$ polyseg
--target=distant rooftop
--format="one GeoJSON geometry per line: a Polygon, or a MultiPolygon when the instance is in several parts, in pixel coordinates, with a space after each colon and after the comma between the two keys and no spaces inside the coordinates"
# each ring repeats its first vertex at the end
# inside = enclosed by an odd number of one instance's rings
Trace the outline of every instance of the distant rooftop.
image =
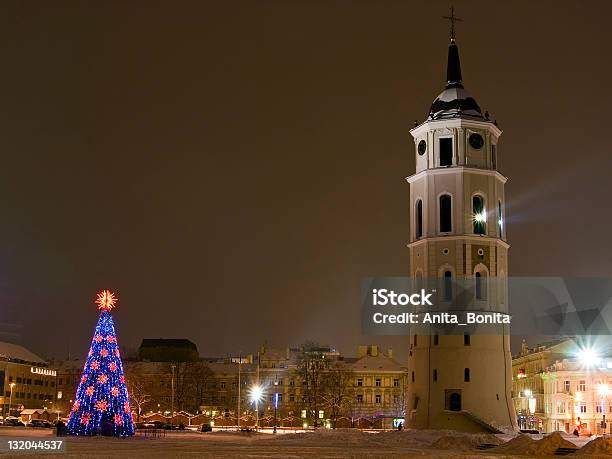
{"type": "Polygon", "coordinates": [[[25,363],[41,365],[46,365],[47,363],[45,360],[22,346],[16,344],[4,342],[0,342],[0,360],[6,360],[21,363],[25,363]]]}
{"type": "Polygon", "coordinates": [[[162,362],[179,361],[196,361],[200,359],[197,347],[194,343],[187,339],[169,339],[159,338],[157,339],[143,339],[139,349],[139,358],[142,360],[162,362]]]}
{"type": "Polygon", "coordinates": [[[187,339],[169,339],[160,338],[156,339],[143,339],[140,346],[142,348],[170,347],[176,348],[189,349],[197,351],[197,347],[194,343],[187,339]]]}

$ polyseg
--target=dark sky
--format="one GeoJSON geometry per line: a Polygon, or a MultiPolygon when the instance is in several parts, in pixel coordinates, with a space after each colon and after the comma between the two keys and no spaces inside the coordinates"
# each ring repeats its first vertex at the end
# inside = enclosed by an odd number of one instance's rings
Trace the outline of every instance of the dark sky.
{"type": "MultiPolygon", "coordinates": [[[[85,354],[98,315],[92,302],[99,288],[116,290],[121,304],[114,315],[121,345],[136,346],[143,337],[187,337],[195,342],[203,356],[255,350],[259,344],[295,345],[309,339],[336,346],[351,355],[358,343],[379,342],[404,355],[402,340],[359,336],[359,283],[363,277],[408,274],[409,188],[403,177],[414,173],[414,147],[409,131],[415,119],[423,120],[433,99],[443,89],[448,38],[447,2],[177,1],[38,2],[21,0],[0,2],[0,153],[2,160],[0,238],[0,314],[5,339],[19,342],[44,355],[85,354]]],[[[455,1],[456,13],[464,19],[457,32],[466,89],[501,123],[500,170],[509,177],[507,193],[511,275],[608,275],[612,273],[611,225],[610,36],[611,2],[455,1]]]]}

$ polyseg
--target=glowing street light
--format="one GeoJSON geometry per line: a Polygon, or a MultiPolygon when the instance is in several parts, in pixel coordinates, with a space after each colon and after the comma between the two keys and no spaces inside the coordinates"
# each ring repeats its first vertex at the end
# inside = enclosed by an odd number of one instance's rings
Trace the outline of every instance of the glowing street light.
{"type": "Polygon", "coordinates": [[[524,392],[525,397],[531,397],[532,395],[532,390],[528,389],[525,389],[524,392]]]}
{"type": "Polygon", "coordinates": [[[11,414],[11,408],[12,402],[13,390],[16,384],[13,382],[11,382],[10,385],[10,394],[8,412],[9,417],[11,414]]]}
{"type": "Polygon", "coordinates": [[[255,403],[256,419],[256,430],[258,430],[259,418],[259,412],[258,410],[259,402],[263,400],[264,392],[263,387],[257,384],[250,388],[249,393],[250,398],[252,403],[255,403]]]}
{"type": "Polygon", "coordinates": [[[597,389],[598,393],[598,395],[604,398],[608,398],[607,397],[610,393],[610,387],[606,384],[599,384],[597,389]]]}
{"type": "Polygon", "coordinates": [[[578,358],[584,368],[589,368],[597,366],[601,362],[601,358],[592,348],[586,348],[581,350],[577,354],[578,358]]]}

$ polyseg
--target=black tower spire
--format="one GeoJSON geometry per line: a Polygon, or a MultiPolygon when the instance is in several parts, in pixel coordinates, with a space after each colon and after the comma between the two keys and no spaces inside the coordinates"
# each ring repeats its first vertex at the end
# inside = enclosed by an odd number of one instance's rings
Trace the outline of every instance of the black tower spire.
{"type": "Polygon", "coordinates": [[[443,16],[443,18],[449,20],[450,24],[450,41],[448,53],[447,76],[447,87],[462,87],[462,79],[459,55],[458,49],[455,38],[455,22],[461,22],[462,20],[454,15],[454,7],[450,6],[450,16],[443,16]]]}

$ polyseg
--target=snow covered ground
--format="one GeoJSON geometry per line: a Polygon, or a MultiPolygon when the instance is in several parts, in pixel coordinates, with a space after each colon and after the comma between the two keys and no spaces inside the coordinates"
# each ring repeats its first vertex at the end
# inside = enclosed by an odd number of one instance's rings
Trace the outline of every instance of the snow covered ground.
{"type": "MultiPolygon", "coordinates": [[[[219,431],[210,433],[186,432],[166,432],[165,437],[153,439],[138,435],[134,438],[122,439],[101,437],[85,438],[64,438],[67,442],[66,453],[43,455],[39,453],[6,455],[2,457],[43,457],[148,458],[246,457],[267,458],[351,458],[355,457],[442,458],[446,459],[487,458],[551,457],[558,446],[572,446],[581,447],[594,439],[560,435],[545,436],[539,435],[515,437],[511,435],[466,434],[449,431],[413,431],[372,433],[349,430],[320,430],[316,432],[276,435],[263,433],[253,434],[219,431]],[[485,443],[501,446],[483,451],[476,450],[476,446],[485,443]]],[[[51,430],[2,427],[0,431],[0,444],[10,437],[17,437],[33,439],[54,439],[51,430]]],[[[581,451],[571,455],[583,458],[612,457],[612,440],[601,440],[597,443],[590,444],[583,452],[595,453],[587,455],[581,451]]]]}

